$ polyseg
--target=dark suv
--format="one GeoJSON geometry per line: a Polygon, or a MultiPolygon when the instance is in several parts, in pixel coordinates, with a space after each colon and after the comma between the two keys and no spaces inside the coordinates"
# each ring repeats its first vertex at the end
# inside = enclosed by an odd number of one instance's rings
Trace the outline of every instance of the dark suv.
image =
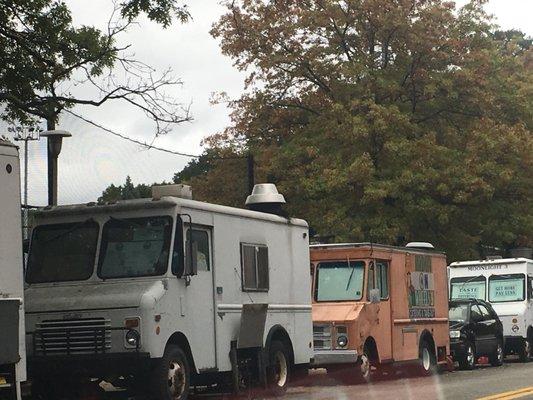
{"type": "Polygon", "coordinates": [[[471,369],[475,368],[477,359],[482,356],[488,356],[490,363],[494,366],[498,366],[502,365],[504,356],[503,327],[496,313],[490,304],[482,300],[476,299],[456,299],[449,302],[449,318],[450,340],[451,353],[455,361],[458,361],[460,368],[465,369],[471,369]]]}

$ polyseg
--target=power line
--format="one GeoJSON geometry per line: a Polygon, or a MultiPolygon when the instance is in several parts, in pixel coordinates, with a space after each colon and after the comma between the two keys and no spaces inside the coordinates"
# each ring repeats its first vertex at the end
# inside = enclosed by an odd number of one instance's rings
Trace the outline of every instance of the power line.
{"type": "Polygon", "coordinates": [[[200,158],[200,155],[195,155],[176,151],[152,145],[132,138],[112,130],[99,124],[80,115],[70,110],[63,110],[66,112],[104,131],[122,139],[148,148],[176,155],[192,158],[200,158]]]}
{"type": "MultiPolygon", "coordinates": [[[[152,149],[172,154],[186,157],[199,159],[202,155],[197,155],[180,152],[156,146],[132,138],[126,135],[122,134],[86,118],[70,110],[63,110],[66,112],[104,131],[122,139],[145,147],[149,149],[152,149]]],[[[245,159],[252,160],[253,163],[253,157],[251,158],[250,154],[246,154],[248,155],[223,157],[219,156],[209,156],[205,158],[212,160],[222,160],[245,159]]]]}

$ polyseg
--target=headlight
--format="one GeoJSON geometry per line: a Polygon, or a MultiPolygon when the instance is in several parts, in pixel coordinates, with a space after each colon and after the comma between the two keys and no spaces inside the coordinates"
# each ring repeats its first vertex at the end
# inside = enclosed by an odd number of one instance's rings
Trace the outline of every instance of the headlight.
{"type": "Polygon", "coordinates": [[[125,336],[125,340],[127,345],[133,347],[138,347],[138,346],[140,342],[140,335],[138,331],[131,329],[129,330],[128,330],[125,336]]]}
{"type": "Polygon", "coordinates": [[[450,338],[451,338],[455,339],[460,338],[461,334],[462,333],[458,330],[453,330],[451,331],[450,332],[450,338]]]}
{"type": "Polygon", "coordinates": [[[337,345],[342,348],[346,347],[348,343],[348,339],[346,335],[339,335],[337,338],[337,345]]]}

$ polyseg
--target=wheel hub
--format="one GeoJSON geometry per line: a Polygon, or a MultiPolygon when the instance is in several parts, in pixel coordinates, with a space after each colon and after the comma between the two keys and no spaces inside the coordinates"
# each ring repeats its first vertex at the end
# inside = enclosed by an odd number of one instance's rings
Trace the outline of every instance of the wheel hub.
{"type": "Polygon", "coordinates": [[[422,352],[422,362],[424,370],[429,371],[429,370],[431,366],[431,361],[429,352],[427,348],[424,348],[422,352]]]}
{"type": "Polygon", "coordinates": [[[363,377],[367,377],[369,375],[370,371],[370,363],[368,358],[366,354],[363,354],[361,357],[361,361],[360,368],[361,374],[363,377]]]}
{"type": "Polygon", "coordinates": [[[467,364],[471,366],[475,364],[475,357],[473,349],[470,345],[467,350],[467,364]]]}
{"type": "Polygon", "coordinates": [[[287,382],[288,376],[288,370],[287,361],[285,356],[282,352],[278,351],[275,355],[274,360],[274,377],[276,385],[280,387],[284,387],[287,382]]]}
{"type": "Polygon", "coordinates": [[[168,384],[170,393],[172,397],[177,400],[181,398],[181,396],[184,392],[185,386],[185,376],[183,367],[177,362],[170,362],[169,366],[168,375],[168,384]]]}

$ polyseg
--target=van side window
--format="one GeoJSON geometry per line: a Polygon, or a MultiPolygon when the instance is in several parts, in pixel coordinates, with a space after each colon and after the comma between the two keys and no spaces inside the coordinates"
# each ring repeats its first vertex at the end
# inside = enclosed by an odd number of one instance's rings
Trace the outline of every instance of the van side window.
{"type": "Polygon", "coordinates": [[[246,244],[241,242],[241,255],[242,289],[244,291],[268,291],[269,287],[269,270],[268,247],[264,245],[246,244]]]}
{"type": "Polygon", "coordinates": [[[377,286],[380,290],[380,295],[381,299],[386,299],[389,297],[388,276],[388,262],[378,261],[376,265],[376,278],[377,286]]]}
{"type": "Polygon", "coordinates": [[[188,262],[190,249],[191,247],[189,241],[192,235],[192,245],[193,251],[196,251],[196,266],[198,271],[210,271],[210,258],[209,235],[207,230],[201,229],[193,228],[189,234],[188,230],[186,231],[185,250],[186,258],[187,258],[186,262],[188,262]]]}
{"type": "Polygon", "coordinates": [[[470,317],[471,321],[476,322],[482,321],[483,319],[480,311],[477,305],[473,304],[472,306],[471,304],[471,313],[470,317]]]}

